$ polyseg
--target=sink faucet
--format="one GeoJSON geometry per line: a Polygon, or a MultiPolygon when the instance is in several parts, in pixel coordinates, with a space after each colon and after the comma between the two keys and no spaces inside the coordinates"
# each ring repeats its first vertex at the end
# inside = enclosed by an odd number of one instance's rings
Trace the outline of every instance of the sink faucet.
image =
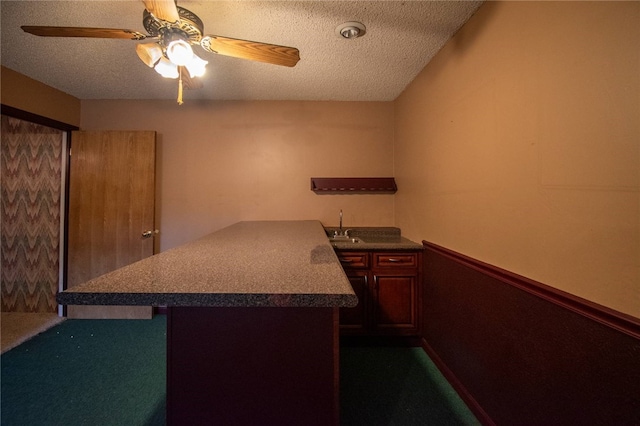
{"type": "Polygon", "coordinates": [[[343,213],[342,208],[339,213],[339,229],[338,231],[334,231],[334,237],[343,237],[348,238],[349,236],[349,229],[343,230],[343,213]]]}

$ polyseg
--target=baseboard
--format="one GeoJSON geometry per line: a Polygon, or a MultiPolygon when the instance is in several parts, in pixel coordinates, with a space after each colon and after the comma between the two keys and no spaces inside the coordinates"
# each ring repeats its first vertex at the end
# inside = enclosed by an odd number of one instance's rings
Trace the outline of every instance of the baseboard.
{"type": "Polygon", "coordinates": [[[433,244],[423,241],[425,249],[425,285],[423,326],[424,348],[483,424],[640,424],[640,380],[640,364],[637,357],[640,352],[640,320],[433,244]]]}
{"type": "Polygon", "coordinates": [[[484,410],[463,384],[447,366],[423,337],[421,347],[447,380],[466,404],[483,426],[496,426],[493,421],[484,410]]]}

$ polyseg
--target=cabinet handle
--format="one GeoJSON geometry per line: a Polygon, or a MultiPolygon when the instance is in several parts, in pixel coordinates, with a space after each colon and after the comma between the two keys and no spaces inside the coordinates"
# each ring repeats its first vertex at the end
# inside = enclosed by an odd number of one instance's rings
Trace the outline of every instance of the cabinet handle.
{"type": "Polygon", "coordinates": [[[402,262],[402,259],[392,258],[388,258],[387,261],[390,262],[395,263],[402,262]]]}
{"type": "Polygon", "coordinates": [[[351,259],[340,259],[340,262],[343,263],[351,263],[354,261],[351,259]]]}

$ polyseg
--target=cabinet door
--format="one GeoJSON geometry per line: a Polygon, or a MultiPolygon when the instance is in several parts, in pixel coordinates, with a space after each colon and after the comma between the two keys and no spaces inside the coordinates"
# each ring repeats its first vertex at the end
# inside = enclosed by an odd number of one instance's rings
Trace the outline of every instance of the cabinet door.
{"type": "Polygon", "coordinates": [[[380,333],[407,334],[415,333],[418,329],[417,299],[418,279],[415,273],[391,272],[387,273],[374,273],[373,280],[373,325],[380,333]]]}
{"type": "Polygon", "coordinates": [[[339,318],[340,320],[340,328],[344,331],[349,330],[349,334],[352,332],[356,334],[365,330],[366,326],[366,314],[368,307],[368,300],[367,293],[369,278],[369,273],[366,271],[350,270],[346,269],[345,272],[358,299],[358,306],[347,308],[340,308],[339,318]]]}

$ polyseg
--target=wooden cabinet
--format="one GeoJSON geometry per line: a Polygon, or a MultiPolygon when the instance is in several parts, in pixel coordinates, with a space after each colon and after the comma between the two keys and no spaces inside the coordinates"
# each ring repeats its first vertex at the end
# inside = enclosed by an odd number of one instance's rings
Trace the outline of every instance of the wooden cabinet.
{"type": "Polygon", "coordinates": [[[359,300],[358,307],[340,309],[340,326],[342,335],[404,335],[411,336],[420,334],[420,315],[422,291],[421,285],[422,269],[422,250],[393,252],[337,250],[337,254],[359,300]]]}

